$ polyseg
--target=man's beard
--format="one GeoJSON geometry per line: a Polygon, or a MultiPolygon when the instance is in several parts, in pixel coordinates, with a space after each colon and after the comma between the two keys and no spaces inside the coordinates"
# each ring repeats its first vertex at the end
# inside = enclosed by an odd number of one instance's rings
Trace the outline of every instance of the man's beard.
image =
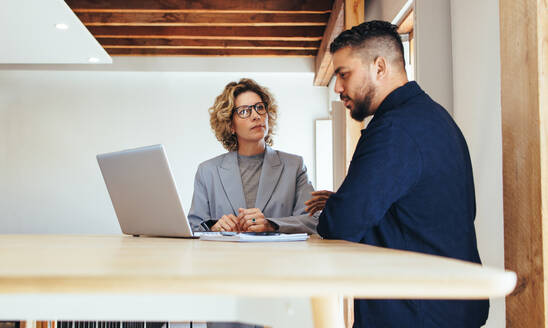
{"type": "Polygon", "coordinates": [[[371,105],[373,99],[376,93],[374,88],[370,87],[364,90],[364,95],[362,99],[356,99],[354,102],[354,107],[351,111],[351,117],[357,121],[362,122],[366,117],[374,114],[374,110],[372,110],[371,105]]]}

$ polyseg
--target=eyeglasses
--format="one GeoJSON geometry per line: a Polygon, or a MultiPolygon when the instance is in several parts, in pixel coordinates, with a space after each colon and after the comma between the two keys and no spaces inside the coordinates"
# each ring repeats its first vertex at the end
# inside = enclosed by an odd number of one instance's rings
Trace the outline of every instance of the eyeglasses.
{"type": "Polygon", "coordinates": [[[257,114],[262,115],[266,114],[267,112],[267,104],[263,102],[259,102],[253,105],[245,105],[237,107],[234,110],[240,118],[244,119],[249,117],[252,113],[253,108],[255,110],[257,114]]]}

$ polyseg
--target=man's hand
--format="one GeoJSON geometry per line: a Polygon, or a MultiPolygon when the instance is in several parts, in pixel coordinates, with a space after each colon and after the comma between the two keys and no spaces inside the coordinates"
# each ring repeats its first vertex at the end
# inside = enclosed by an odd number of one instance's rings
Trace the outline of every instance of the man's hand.
{"type": "Polygon", "coordinates": [[[239,218],[232,214],[227,214],[229,215],[223,215],[216,223],[211,229],[211,231],[217,231],[215,232],[224,231],[230,231],[239,232],[239,218]]]}
{"type": "Polygon", "coordinates": [[[309,216],[311,216],[316,212],[324,209],[326,203],[328,199],[332,193],[334,192],[325,190],[311,192],[312,198],[304,203],[307,207],[306,206],[305,211],[309,213],[309,216]]]}
{"type": "Polygon", "coordinates": [[[245,232],[256,232],[275,231],[274,226],[267,220],[262,212],[257,208],[246,209],[240,208],[238,217],[240,225],[240,231],[245,232]]]}

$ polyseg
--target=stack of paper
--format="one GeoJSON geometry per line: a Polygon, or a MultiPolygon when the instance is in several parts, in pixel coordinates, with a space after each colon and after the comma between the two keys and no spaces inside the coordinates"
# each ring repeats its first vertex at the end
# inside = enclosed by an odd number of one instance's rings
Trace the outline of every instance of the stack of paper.
{"type": "Polygon", "coordinates": [[[300,241],[304,241],[308,239],[308,234],[305,233],[289,234],[280,233],[276,234],[259,234],[237,233],[232,234],[204,234],[200,235],[200,240],[213,241],[245,242],[277,242],[300,241]]]}

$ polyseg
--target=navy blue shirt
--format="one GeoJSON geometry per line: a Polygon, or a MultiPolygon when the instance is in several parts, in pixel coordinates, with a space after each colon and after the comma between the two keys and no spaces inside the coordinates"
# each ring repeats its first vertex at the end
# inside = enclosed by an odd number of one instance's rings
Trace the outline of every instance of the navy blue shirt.
{"type": "MultiPolygon", "coordinates": [[[[319,219],[318,232],[324,238],[346,240],[384,247],[438,255],[479,263],[474,223],[476,208],[471,162],[466,142],[459,128],[444,108],[435,102],[414,82],[409,82],[388,95],[377,110],[367,128],[363,130],[349,167],[347,176],[338,191],[330,196],[319,219]]],[[[355,305],[355,327],[480,327],[487,319],[489,304],[488,300],[473,301],[411,300],[356,300],[355,305]]]]}

